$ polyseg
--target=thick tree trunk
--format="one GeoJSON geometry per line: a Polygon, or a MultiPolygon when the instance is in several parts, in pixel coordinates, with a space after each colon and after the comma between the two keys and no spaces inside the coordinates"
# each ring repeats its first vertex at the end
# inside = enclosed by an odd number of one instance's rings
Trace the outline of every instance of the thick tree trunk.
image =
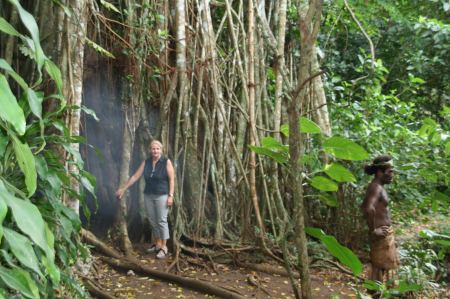
{"type": "MultiPolygon", "coordinates": [[[[87,11],[87,0],[73,0],[69,2],[73,10],[73,13],[70,19],[67,34],[67,41],[65,50],[67,54],[67,64],[65,80],[65,95],[68,105],[81,108],[83,85],[84,55],[84,41],[86,33],[87,11]]],[[[67,123],[71,136],[78,136],[80,132],[80,117],[81,109],[75,108],[70,110],[67,116],[67,123]]],[[[65,204],[79,214],[79,203],[78,199],[66,197],[65,204]]],[[[77,163],[68,163],[66,169],[76,177],[79,173],[77,163]]],[[[71,180],[71,188],[77,193],[79,193],[79,184],[77,180],[73,178],[71,180]]],[[[79,152],[79,143],[72,143],[71,146],[74,151],[79,152]]]]}
{"type": "MultiPolygon", "coordinates": [[[[175,173],[177,173],[177,166],[182,150],[184,150],[184,157],[186,157],[186,144],[190,141],[186,139],[190,138],[191,129],[189,115],[185,114],[182,118],[182,113],[183,109],[188,109],[188,92],[189,84],[187,75],[186,54],[186,8],[184,0],[176,0],[175,3],[176,9],[175,13],[176,21],[176,69],[178,76],[178,104],[177,113],[175,121],[175,131],[173,152],[174,160],[175,173]],[[184,141],[184,149],[181,143],[181,141],[184,141]]],[[[178,257],[180,252],[179,245],[179,239],[183,232],[184,227],[184,223],[182,215],[183,199],[183,182],[176,179],[176,195],[174,199],[175,209],[175,223],[173,227],[173,231],[172,238],[174,242],[175,252],[175,256],[178,257]]],[[[169,147],[169,143],[165,146],[169,147]]]]}
{"type": "MultiPolygon", "coordinates": [[[[122,152],[120,170],[119,182],[118,186],[123,186],[129,178],[130,174],[130,166],[132,147],[133,149],[131,134],[132,134],[129,120],[128,115],[128,111],[124,111],[124,122],[122,138],[122,152]]],[[[128,213],[127,204],[129,197],[127,192],[119,202],[118,223],[120,234],[122,248],[126,256],[130,256],[133,252],[132,245],[130,241],[128,233],[127,218],[128,213]]]]}

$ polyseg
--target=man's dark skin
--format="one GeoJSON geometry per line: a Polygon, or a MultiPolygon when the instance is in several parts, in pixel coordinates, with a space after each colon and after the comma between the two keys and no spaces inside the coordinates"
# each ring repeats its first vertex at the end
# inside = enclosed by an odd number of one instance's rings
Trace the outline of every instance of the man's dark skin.
{"type": "MultiPolygon", "coordinates": [[[[382,238],[387,236],[392,231],[390,215],[388,207],[389,199],[386,191],[383,186],[392,182],[394,175],[394,168],[388,165],[385,169],[378,169],[375,174],[375,177],[369,185],[367,189],[362,208],[366,218],[370,234],[370,238],[382,238]]],[[[384,269],[377,268],[372,265],[371,279],[373,280],[382,281],[382,278],[384,269]]]]}

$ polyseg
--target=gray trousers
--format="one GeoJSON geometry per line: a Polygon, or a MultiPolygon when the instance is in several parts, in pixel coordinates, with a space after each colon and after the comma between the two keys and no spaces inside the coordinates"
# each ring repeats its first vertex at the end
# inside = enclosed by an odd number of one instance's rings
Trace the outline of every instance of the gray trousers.
{"type": "Polygon", "coordinates": [[[144,194],[144,198],[145,206],[147,213],[152,229],[152,238],[155,239],[166,240],[170,238],[168,224],[167,220],[168,212],[167,200],[168,196],[167,194],[163,195],[148,194],[144,194]]]}

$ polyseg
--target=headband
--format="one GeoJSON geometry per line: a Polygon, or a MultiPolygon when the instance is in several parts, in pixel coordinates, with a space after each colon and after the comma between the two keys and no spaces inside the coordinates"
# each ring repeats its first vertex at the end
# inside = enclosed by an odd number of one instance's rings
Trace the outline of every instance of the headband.
{"type": "Polygon", "coordinates": [[[393,167],[394,165],[392,160],[389,160],[389,161],[377,163],[376,164],[372,164],[372,166],[388,166],[393,167]]]}

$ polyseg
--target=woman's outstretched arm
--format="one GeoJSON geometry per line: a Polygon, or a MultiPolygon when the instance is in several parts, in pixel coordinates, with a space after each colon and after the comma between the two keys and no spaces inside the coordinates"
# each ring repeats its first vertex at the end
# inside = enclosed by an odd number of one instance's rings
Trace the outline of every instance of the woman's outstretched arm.
{"type": "Polygon", "coordinates": [[[128,179],[126,183],[115,192],[116,197],[120,200],[123,196],[123,195],[127,190],[130,187],[137,181],[139,180],[142,175],[144,171],[145,163],[145,161],[143,161],[135,173],[128,179]]]}

